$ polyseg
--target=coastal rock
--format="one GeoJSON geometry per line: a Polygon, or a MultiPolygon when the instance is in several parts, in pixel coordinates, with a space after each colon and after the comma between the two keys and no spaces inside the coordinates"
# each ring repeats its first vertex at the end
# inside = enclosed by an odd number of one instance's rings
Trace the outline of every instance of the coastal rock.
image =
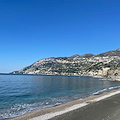
{"type": "Polygon", "coordinates": [[[39,60],[31,65],[24,68],[20,70],[12,72],[11,74],[34,74],[51,75],[68,75],[85,76],[92,76],[103,77],[119,79],[120,77],[120,49],[116,49],[118,50],[110,51],[96,55],[90,54],[79,55],[77,54],[70,57],[56,57],[58,58],[53,57],[39,60]]]}

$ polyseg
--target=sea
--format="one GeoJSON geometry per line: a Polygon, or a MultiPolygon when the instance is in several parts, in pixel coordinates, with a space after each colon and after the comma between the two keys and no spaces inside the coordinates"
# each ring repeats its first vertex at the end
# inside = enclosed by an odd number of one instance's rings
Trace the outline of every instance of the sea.
{"type": "Polygon", "coordinates": [[[13,117],[21,115],[35,110],[59,105],[67,102],[86,98],[86,97],[100,94],[104,92],[108,92],[115,89],[119,89],[120,87],[120,82],[114,81],[102,80],[99,78],[88,77],[70,76],[40,75],[18,75],[2,74],[4,75],[0,75],[0,119],[4,119],[13,117]]]}

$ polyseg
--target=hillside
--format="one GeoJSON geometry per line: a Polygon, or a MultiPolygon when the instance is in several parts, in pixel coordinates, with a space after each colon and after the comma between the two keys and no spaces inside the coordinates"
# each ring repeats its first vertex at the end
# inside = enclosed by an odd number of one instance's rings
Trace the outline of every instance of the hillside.
{"type": "Polygon", "coordinates": [[[11,74],[35,74],[52,75],[71,75],[86,76],[90,76],[105,77],[110,78],[119,79],[120,75],[120,49],[116,49],[118,50],[110,51],[96,55],[90,54],[78,55],[78,54],[68,57],[56,57],[58,58],[53,57],[39,60],[31,65],[24,68],[20,70],[12,72],[11,74]]]}

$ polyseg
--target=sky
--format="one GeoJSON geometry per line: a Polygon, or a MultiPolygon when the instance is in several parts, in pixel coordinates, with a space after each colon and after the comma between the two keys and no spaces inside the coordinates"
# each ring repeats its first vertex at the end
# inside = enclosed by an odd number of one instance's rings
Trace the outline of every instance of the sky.
{"type": "Polygon", "coordinates": [[[21,69],[41,59],[51,57],[58,57],[71,56],[75,54],[80,54],[80,55],[88,53],[98,54],[104,52],[120,48],[120,0],[0,0],[0,73],[6,73],[21,69]]]}

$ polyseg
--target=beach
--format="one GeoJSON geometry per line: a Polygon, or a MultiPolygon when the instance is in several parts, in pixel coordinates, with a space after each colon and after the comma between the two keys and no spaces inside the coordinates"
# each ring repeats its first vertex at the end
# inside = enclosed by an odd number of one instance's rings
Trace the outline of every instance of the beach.
{"type": "Polygon", "coordinates": [[[48,119],[53,120],[120,120],[120,90],[118,89],[119,90],[114,90],[110,92],[103,93],[99,95],[97,95],[91,96],[87,98],[74,101],[70,102],[60,105],[54,107],[46,108],[34,111],[17,117],[8,120],[11,120],[46,120],[48,119]]]}
{"type": "Polygon", "coordinates": [[[50,119],[51,120],[120,120],[120,94],[118,94],[109,98],[107,98],[98,102],[92,103],[84,107],[70,112],[54,118],[50,119]]]}

